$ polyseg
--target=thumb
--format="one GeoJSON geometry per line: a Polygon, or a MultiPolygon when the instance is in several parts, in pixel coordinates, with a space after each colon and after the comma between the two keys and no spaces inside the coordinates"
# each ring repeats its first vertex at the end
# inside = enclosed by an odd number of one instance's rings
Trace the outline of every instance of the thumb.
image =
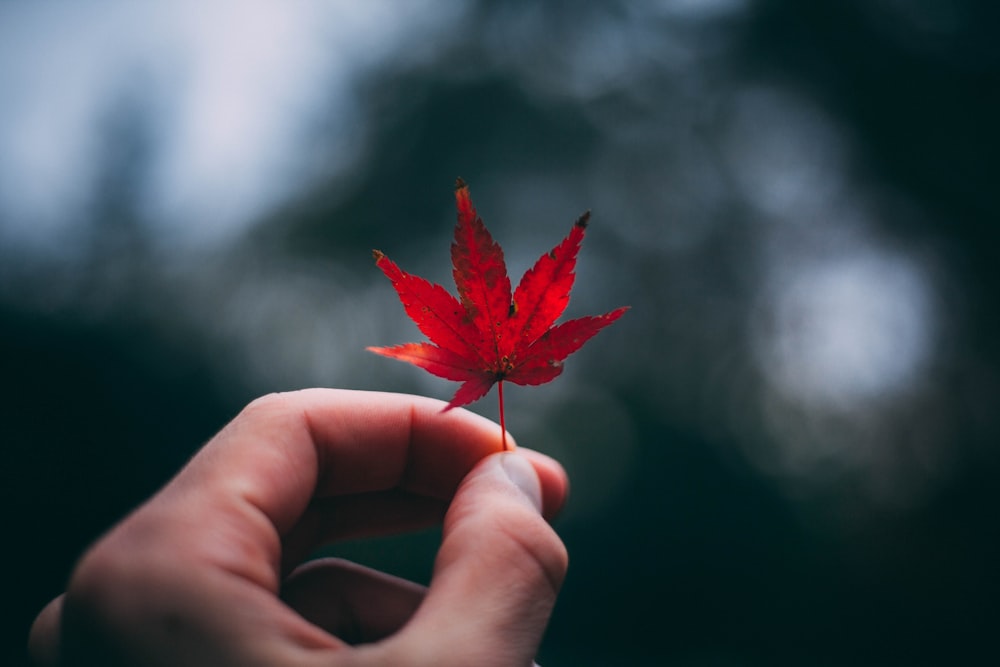
{"type": "MultiPolygon", "coordinates": [[[[541,515],[542,498],[550,495],[552,490],[544,488],[530,459],[517,452],[504,452],[485,458],[464,478],[445,517],[443,538],[426,598],[410,622],[384,647],[410,659],[420,655],[419,663],[440,665],[531,666],[567,568],[568,558],[564,545],[541,515]]],[[[543,478],[553,483],[556,478],[543,466],[543,478]]],[[[565,491],[565,476],[558,477],[565,491]]]]}

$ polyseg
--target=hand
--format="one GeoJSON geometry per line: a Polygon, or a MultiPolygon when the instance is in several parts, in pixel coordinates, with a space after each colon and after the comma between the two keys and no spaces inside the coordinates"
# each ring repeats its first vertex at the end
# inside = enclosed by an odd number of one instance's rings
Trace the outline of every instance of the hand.
{"type": "Polygon", "coordinates": [[[442,413],[440,401],[402,395],[319,389],[267,396],[252,403],[197,454],[167,486],[98,541],[77,564],[66,593],[49,604],[35,621],[28,645],[38,664],[343,666],[386,665],[526,666],[531,665],[567,566],[567,551],[545,520],[560,509],[567,492],[566,474],[554,460],[524,449],[499,454],[500,435],[494,423],[459,409],[442,413]],[[443,535],[429,589],[337,558],[301,563],[318,545],[340,539],[393,533],[430,525],[444,518],[443,535]]]}

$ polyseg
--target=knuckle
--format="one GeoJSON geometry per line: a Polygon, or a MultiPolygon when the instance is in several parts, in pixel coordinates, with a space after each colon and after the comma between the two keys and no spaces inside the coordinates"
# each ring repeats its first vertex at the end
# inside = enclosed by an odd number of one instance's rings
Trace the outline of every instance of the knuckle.
{"type": "Polygon", "coordinates": [[[86,553],[74,571],[67,586],[65,608],[74,614],[71,618],[86,618],[102,624],[114,625],[128,616],[128,596],[122,593],[131,589],[135,575],[134,568],[130,567],[131,559],[124,557],[122,551],[101,543],[86,553]]]}

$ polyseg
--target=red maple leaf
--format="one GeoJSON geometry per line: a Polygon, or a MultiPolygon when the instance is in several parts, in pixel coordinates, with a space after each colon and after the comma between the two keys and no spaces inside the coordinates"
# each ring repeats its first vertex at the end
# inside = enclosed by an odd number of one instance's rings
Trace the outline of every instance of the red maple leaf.
{"type": "Polygon", "coordinates": [[[451,253],[458,300],[439,285],[404,271],[380,251],[373,251],[377,265],[391,281],[407,313],[431,342],[366,348],[378,354],[414,364],[444,379],[464,382],[444,410],[470,403],[486,395],[494,383],[498,384],[500,424],[506,449],[502,382],[508,381],[521,385],[538,385],[551,381],[563,371],[563,361],[603,328],[618,319],[629,308],[623,307],[601,315],[575,319],[553,326],[566,309],[575,277],[575,263],[589,218],[589,211],[581,216],[563,241],[539,259],[524,275],[513,294],[501,247],[493,239],[472,204],[467,185],[458,178],[455,192],[458,216],[451,253]]]}

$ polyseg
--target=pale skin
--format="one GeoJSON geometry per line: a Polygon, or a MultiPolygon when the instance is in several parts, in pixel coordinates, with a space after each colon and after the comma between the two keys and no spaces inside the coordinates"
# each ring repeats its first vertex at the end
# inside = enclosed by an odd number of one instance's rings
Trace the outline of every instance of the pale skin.
{"type": "Polygon", "coordinates": [[[95,543],[77,564],[65,593],[48,605],[35,620],[28,646],[38,665],[325,666],[416,665],[506,667],[531,665],[567,568],[567,551],[547,521],[563,506],[569,485],[563,468],[551,458],[523,448],[503,453],[498,425],[462,409],[442,412],[443,402],[407,395],[318,389],[267,396],[250,404],[190,461],[169,484],[95,543]],[[339,539],[398,533],[434,524],[443,519],[443,537],[428,588],[342,560],[303,561],[316,547],[339,539]]]}

